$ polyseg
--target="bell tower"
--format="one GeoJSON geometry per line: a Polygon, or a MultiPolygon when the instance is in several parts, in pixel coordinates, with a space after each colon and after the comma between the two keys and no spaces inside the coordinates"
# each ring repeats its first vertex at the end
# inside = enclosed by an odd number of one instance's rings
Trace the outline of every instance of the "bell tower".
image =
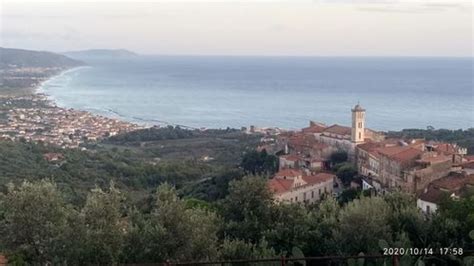
{"type": "Polygon", "coordinates": [[[351,141],[354,143],[359,143],[364,142],[365,136],[364,137],[365,129],[365,109],[364,109],[358,104],[351,110],[352,112],[352,120],[351,137],[351,141]]]}

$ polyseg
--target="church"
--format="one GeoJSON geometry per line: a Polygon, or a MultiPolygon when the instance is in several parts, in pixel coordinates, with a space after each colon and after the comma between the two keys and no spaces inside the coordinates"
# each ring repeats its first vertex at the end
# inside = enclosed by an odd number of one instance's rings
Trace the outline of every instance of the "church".
{"type": "Polygon", "coordinates": [[[366,128],[365,123],[366,111],[359,103],[351,109],[352,119],[351,127],[343,126],[336,124],[327,127],[320,123],[310,122],[310,127],[303,129],[303,132],[310,132],[314,134],[316,141],[326,144],[332,147],[336,150],[346,151],[351,160],[355,160],[355,149],[357,145],[370,141],[378,142],[382,140],[386,137],[382,133],[366,128]]]}

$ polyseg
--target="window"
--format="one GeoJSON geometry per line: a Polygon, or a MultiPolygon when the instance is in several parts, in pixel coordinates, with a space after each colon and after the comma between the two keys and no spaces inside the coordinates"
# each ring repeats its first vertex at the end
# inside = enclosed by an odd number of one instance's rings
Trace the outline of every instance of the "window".
{"type": "Polygon", "coordinates": [[[321,194],[321,190],[320,188],[318,192],[319,194],[320,196],[321,194]]]}
{"type": "Polygon", "coordinates": [[[306,192],[304,192],[303,195],[303,200],[306,200],[306,192]]]}
{"type": "Polygon", "coordinates": [[[426,213],[429,214],[430,214],[430,207],[428,204],[426,207],[426,213]]]}
{"type": "Polygon", "coordinates": [[[361,139],[361,132],[359,132],[359,139],[361,139]]]}
{"type": "Polygon", "coordinates": [[[296,201],[298,201],[298,197],[296,195],[295,200],[296,201]]]}
{"type": "Polygon", "coordinates": [[[327,193],[327,190],[325,186],[324,189],[324,193],[327,193]]]}
{"type": "Polygon", "coordinates": [[[314,198],[314,191],[311,191],[311,198],[314,198]]]}

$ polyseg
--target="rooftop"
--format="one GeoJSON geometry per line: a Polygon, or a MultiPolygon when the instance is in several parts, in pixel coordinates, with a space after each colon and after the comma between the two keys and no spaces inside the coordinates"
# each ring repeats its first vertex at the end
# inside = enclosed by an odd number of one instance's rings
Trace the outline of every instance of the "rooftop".
{"type": "Polygon", "coordinates": [[[351,127],[342,126],[340,125],[335,124],[331,126],[326,128],[323,132],[326,133],[341,135],[351,135],[352,130],[351,127]]]}
{"type": "Polygon", "coordinates": [[[407,146],[397,146],[393,147],[388,147],[378,148],[377,151],[378,153],[383,155],[391,159],[395,160],[399,162],[406,162],[411,161],[416,159],[423,153],[421,150],[417,149],[407,146]]]}
{"type": "Polygon", "coordinates": [[[304,173],[300,170],[290,169],[284,169],[279,171],[275,174],[275,178],[293,178],[298,176],[302,176],[303,174],[304,173]]]}

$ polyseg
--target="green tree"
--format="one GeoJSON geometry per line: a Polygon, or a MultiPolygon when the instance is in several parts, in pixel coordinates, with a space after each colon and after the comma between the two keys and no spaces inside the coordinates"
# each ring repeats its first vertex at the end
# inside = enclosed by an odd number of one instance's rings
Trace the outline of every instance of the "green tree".
{"type": "Polygon", "coordinates": [[[263,239],[257,244],[248,243],[242,240],[236,239],[233,240],[225,238],[221,246],[220,251],[220,258],[223,260],[255,259],[272,258],[276,258],[276,253],[273,248],[269,247],[267,242],[263,239]]]}
{"type": "Polygon", "coordinates": [[[232,181],[229,186],[229,195],[220,203],[221,215],[225,222],[224,231],[225,235],[253,243],[257,243],[262,237],[264,231],[272,227],[272,208],[274,204],[273,196],[267,185],[266,179],[254,176],[247,176],[240,180],[232,181]]]}
{"type": "Polygon", "coordinates": [[[349,163],[345,163],[338,167],[338,168],[336,172],[337,177],[341,179],[341,180],[346,186],[349,185],[354,178],[357,174],[357,170],[354,165],[353,165],[349,163]]]}
{"type": "Polygon", "coordinates": [[[337,151],[333,152],[330,156],[330,159],[331,165],[336,165],[347,161],[348,160],[348,156],[347,152],[343,151],[339,150],[341,151],[337,151]]]}
{"type": "Polygon", "coordinates": [[[334,240],[340,245],[340,249],[343,253],[350,254],[357,254],[362,251],[367,254],[379,251],[378,241],[381,239],[385,240],[391,244],[391,232],[389,224],[390,212],[390,206],[382,198],[378,197],[367,198],[363,197],[350,202],[340,210],[338,226],[334,228],[334,240]]]}
{"type": "Polygon", "coordinates": [[[23,182],[19,187],[9,184],[7,194],[1,195],[0,208],[0,212],[3,216],[0,225],[0,231],[2,236],[0,240],[1,245],[11,254],[22,258],[26,261],[36,264],[41,264],[58,262],[62,262],[66,260],[66,250],[70,248],[68,240],[64,236],[68,234],[68,217],[74,213],[65,203],[55,184],[47,180],[43,180],[34,183],[23,182]]]}
{"type": "Polygon", "coordinates": [[[264,232],[265,238],[274,249],[279,253],[291,252],[294,247],[303,247],[305,243],[304,240],[309,228],[308,223],[308,210],[304,205],[298,204],[291,204],[283,203],[275,205],[272,209],[272,226],[268,230],[264,232]]]}
{"type": "Polygon", "coordinates": [[[150,215],[139,214],[135,213],[131,223],[125,249],[126,255],[131,262],[152,262],[163,261],[168,259],[182,261],[210,260],[217,257],[217,233],[219,226],[219,220],[216,214],[204,208],[198,207],[193,207],[189,208],[187,202],[181,199],[177,196],[176,191],[171,185],[164,183],[158,187],[156,194],[156,200],[154,206],[150,215]]]}
{"type": "Polygon", "coordinates": [[[341,208],[337,201],[333,197],[328,197],[310,211],[308,219],[308,230],[304,238],[305,240],[305,246],[302,247],[304,254],[308,256],[316,256],[333,255],[340,252],[340,245],[334,239],[335,228],[338,226],[339,215],[341,208]]]}
{"type": "Polygon", "coordinates": [[[278,169],[278,157],[273,155],[269,155],[264,149],[260,152],[254,150],[246,153],[243,157],[241,162],[241,166],[246,173],[254,175],[271,174],[275,173],[278,169]]]}
{"type": "Polygon", "coordinates": [[[350,188],[342,191],[342,193],[338,196],[338,200],[340,204],[345,204],[351,201],[352,201],[360,196],[360,190],[354,188],[350,188]]]}
{"type": "Polygon", "coordinates": [[[85,247],[84,261],[95,264],[106,264],[118,262],[123,245],[125,230],[125,221],[122,217],[122,214],[120,209],[121,205],[122,196],[112,183],[107,192],[99,188],[93,189],[89,194],[81,213],[84,225],[85,239],[85,247]]]}

